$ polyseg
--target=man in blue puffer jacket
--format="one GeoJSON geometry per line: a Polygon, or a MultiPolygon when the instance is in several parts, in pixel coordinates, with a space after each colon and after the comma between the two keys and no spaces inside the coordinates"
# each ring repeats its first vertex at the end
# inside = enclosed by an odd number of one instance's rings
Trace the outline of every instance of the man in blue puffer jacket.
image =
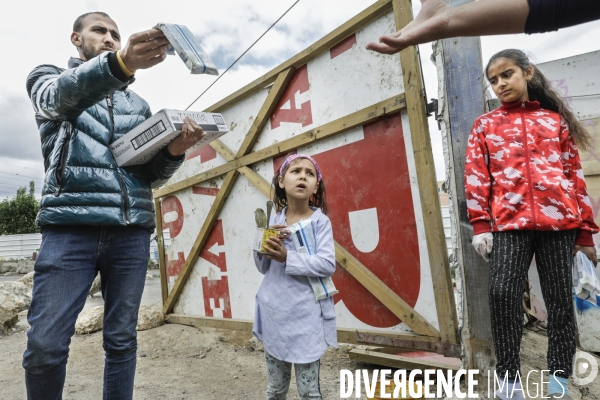
{"type": "Polygon", "coordinates": [[[186,119],[181,135],[145,165],[121,168],[117,166],[109,147],[111,143],[151,116],[148,104],[128,88],[136,70],[150,68],[163,61],[170,44],[160,30],[153,29],[132,35],[122,50],[118,27],[107,14],[97,12],[83,15],[76,20],[71,39],[79,54],[79,59],[71,59],[67,70],[44,64],[32,70],[27,80],[27,90],[32,102],[40,133],[46,173],[37,223],[42,229],[42,243],[35,267],[33,296],[27,319],[31,327],[23,360],[28,399],[56,400],[62,398],[70,340],[75,330],[76,319],[83,307],[93,279],[99,271],[105,307],[103,330],[103,344],[105,352],[104,399],[132,399],[137,344],[135,331],[149,255],[150,234],[156,228],[151,188],[166,182],[183,162],[185,151],[205,135],[193,120],[186,119]]]}

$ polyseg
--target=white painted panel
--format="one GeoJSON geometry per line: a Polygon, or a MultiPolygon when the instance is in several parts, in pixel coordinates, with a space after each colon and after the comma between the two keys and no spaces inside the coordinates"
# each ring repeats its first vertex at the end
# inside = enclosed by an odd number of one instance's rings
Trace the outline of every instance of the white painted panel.
{"type": "Polygon", "coordinates": [[[349,219],[352,238],[354,244],[358,250],[364,253],[372,252],[377,246],[379,242],[379,222],[376,208],[371,208],[369,209],[354,211],[349,213],[349,219]]]}
{"type": "MultiPolygon", "coordinates": [[[[274,128],[272,118],[264,128],[255,146],[255,150],[269,146],[404,92],[399,57],[374,55],[363,48],[366,43],[377,39],[382,31],[391,31],[394,25],[392,13],[388,13],[356,32],[356,43],[346,51],[334,57],[328,50],[307,63],[306,70],[308,86],[302,90],[292,87],[275,112],[283,110],[296,112],[310,105],[310,124],[304,115],[295,122],[280,118],[274,128]]],[[[263,277],[255,268],[250,248],[255,228],[254,211],[257,207],[265,208],[266,198],[241,175],[236,182],[219,217],[223,243],[208,243],[205,251],[198,259],[175,307],[175,312],[190,315],[212,315],[227,318],[250,320],[254,318],[254,299],[263,277]],[[223,306],[228,301],[229,308],[223,306]]],[[[414,158],[407,115],[404,111],[401,116],[402,131],[410,180],[405,186],[411,190],[418,243],[420,291],[414,308],[435,327],[439,326],[437,316],[414,158]]],[[[179,234],[172,237],[167,253],[170,260],[177,260],[181,252],[187,258],[215,196],[198,193],[197,189],[189,188],[175,195],[183,208],[184,221],[179,234]]],[[[221,139],[232,151],[236,152],[267,95],[267,88],[222,111],[231,131],[221,139]]],[[[349,210],[355,246],[362,251],[374,251],[381,238],[377,238],[384,217],[377,208],[367,206],[349,210]]],[[[363,126],[348,130],[328,139],[298,149],[298,152],[317,155],[365,141],[363,126]]],[[[342,300],[336,304],[337,325],[341,328],[370,329],[384,331],[411,331],[404,323],[388,328],[377,328],[362,322],[351,313],[342,300]]],[[[224,163],[218,154],[210,161],[195,158],[187,161],[171,182],[175,182],[224,163]]],[[[269,182],[273,176],[273,160],[269,159],[251,166],[257,173],[269,182]]],[[[202,183],[204,193],[221,186],[223,178],[202,183]]],[[[169,286],[173,285],[176,278],[171,276],[169,286]]],[[[353,163],[350,156],[345,162],[353,163]]]]}
{"type": "Polygon", "coordinates": [[[600,117],[600,82],[598,79],[598,74],[600,70],[600,51],[597,51],[539,64],[538,67],[547,78],[551,80],[564,97],[566,97],[569,104],[572,108],[579,120],[586,120],[600,117]]]}

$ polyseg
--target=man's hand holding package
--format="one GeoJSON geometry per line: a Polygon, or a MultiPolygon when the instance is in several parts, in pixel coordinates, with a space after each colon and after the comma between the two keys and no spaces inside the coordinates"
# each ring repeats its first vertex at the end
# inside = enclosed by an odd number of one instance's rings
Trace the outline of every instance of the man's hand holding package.
{"type": "Polygon", "coordinates": [[[490,231],[473,236],[472,244],[477,252],[479,254],[487,261],[489,261],[493,246],[493,235],[490,231]]]}
{"type": "Polygon", "coordinates": [[[120,57],[128,70],[134,73],[137,69],[148,69],[161,62],[166,58],[166,53],[171,46],[169,42],[160,29],[151,29],[149,30],[133,34],[128,40],[127,44],[119,52],[120,57]]]}
{"type": "Polygon", "coordinates": [[[193,119],[186,117],[182,128],[182,133],[168,145],[167,149],[170,154],[175,157],[183,155],[186,151],[193,146],[206,135],[201,128],[193,119]]]}

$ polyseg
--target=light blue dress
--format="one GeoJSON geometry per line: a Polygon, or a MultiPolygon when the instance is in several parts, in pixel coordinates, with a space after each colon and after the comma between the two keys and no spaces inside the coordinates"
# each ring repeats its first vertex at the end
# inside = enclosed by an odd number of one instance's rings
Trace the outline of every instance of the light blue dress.
{"type": "MultiPolygon", "coordinates": [[[[337,348],[337,337],[333,297],[317,302],[306,276],[321,277],[331,277],[336,270],[335,249],[330,219],[319,209],[313,208],[314,212],[310,219],[316,242],[316,255],[297,253],[291,238],[285,239],[284,244],[288,252],[286,262],[282,263],[268,259],[265,255],[260,261],[255,251],[254,258],[257,269],[265,275],[256,297],[255,315],[253,327],[253,334],[264,343],[266,351],[277,359],[291,363],[306,364],[320,359],[330,345],[337,348]]],[[[285,209],[271,218],[270,225],[286,225],[285,209]]]]}

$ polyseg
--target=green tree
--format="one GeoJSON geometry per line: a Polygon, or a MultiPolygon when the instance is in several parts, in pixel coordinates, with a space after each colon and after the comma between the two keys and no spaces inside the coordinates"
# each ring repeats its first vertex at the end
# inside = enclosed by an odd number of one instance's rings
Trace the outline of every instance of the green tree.
{"type": "Polygon", "coordinates": [[[35,185],[32,180],[29,185],[29,194],[24,187],[19,188],[15,197],[11,199],[6,199],[0,203],[0,235],[7,235],[20,234],[35,233],[39,232],[35,224],[35,221],[38,210],[38,202],[34,195],[35,189],[35,185]]]}

